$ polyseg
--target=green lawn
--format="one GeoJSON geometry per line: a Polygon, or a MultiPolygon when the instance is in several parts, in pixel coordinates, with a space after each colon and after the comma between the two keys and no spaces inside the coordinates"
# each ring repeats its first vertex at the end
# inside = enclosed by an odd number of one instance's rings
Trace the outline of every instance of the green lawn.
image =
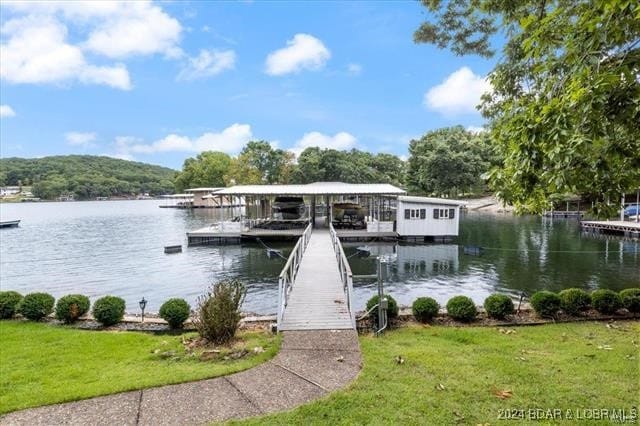
{"type": "Polygon", "coordinates": [[[181,342],[183,337],[194,335],[160,335],[132,332],[108,332],[86,331],[40,323],[16,321],[0,321],[0,414],[19,409],[143,388],[225,375],[252,367],[269,359],[277,353],[279,346],[279,338],[263,332],[248,332],[239,334],[240,340],[231,350],[236,351],[245,346],[249,354],[238,360],[200,361],[199,356],[188,356],[181,342]],[[265,352],[253,354],[253,347],[263,347],[265,352]]]}
{"type": "MultiPolygon", "coordinates": [[[[603,323],[590,322],[504,329],[472,327],[461,328],[412,326],[388,332],[383,338],[361,337],[360,341],[364,356],[364,367],[359,377],[351,386],[328,397],[286,413],[247,420],[248,424],[418,424],[439,425],[462,424],[513,424],[528,423],[531,409],[561,409],[563,418],[568,410],[609,409],[626,409],[628,414],[632,406],[638,406],[640,391],[640,324],[636,322],[619,322],[610,327],[603,323]],[[500,411],[516,415],[516,421],[499,420],[500,411]],[[401,355],[405,361],[401,366],[394,359],[401,355]],[[496,396],[504,391],[505,400],[496,396]]],[[[562,419],[552,412],[556,419],[531,422],[536,424],[585,423],[562,419]]],[[[577,414],[586,417],[589,412],[581,411],[577,414]]],[[[532,411],[540,416],[547,411],[532,411]]],[[[606,421],[586,424],[610,423],[606,421]]]]}

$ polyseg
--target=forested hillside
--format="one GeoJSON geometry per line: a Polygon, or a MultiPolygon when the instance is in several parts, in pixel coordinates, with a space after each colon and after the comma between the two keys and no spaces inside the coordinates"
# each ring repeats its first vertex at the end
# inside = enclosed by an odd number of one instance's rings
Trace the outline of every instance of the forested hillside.
{"type": "Polygon", "coordinates": [[[31,185],[34,196],[46,199],[54,199],[63,194],[73,194],[78,199],[91,199],[98,197],[147,193],[154,195],[172,193],[174,187],[173,180],[176,172],[171,169],[159,166],[100,156],[78,155],[70,155],[28,159],[20,158],[10,158],[0,159],[0,186],[31,185]]]}

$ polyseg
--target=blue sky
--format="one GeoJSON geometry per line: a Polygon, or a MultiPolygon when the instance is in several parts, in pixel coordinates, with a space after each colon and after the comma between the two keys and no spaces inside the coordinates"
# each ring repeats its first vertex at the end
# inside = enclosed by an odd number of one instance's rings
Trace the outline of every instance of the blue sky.
{"type": "Polygon", "coordinates": [[[3,2],[1,7],[0,100],[0,149],[2,157],[31,157],[76,153],[112,156],[180,168],[184,160],[207,148],[236,154],[248,140],[264,139],[297,153],[307,146],[362,149],[406,156],[409,140],[435,128],[459,124],[472,128],[483,125],[483,119],[473,108],[488,84],[484,78],[495,62],[477,57],[457,57],[448,51],[412,43],[412,33],[428,15],[418,1],[366,2],[137,2],[50,2],[3,2]]]}

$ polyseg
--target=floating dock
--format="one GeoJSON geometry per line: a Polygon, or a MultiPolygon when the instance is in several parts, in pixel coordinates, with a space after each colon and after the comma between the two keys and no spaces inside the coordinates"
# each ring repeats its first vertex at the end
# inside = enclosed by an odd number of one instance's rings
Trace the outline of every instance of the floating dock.
{"type": "Polygon", "coordinates": [[[582,232],[599,234],[601,233],[608,234],[621,235],[632,238],[640,238],[640,223],[627,221],[583,221],[581,224],[582,232]]]}
{"type": "Polygon", "coordinates": [[[544,217],[551,218],[571,218],[578,219],[583,217],[584,216],[584,212],[580,211],[545,211],[543,214],[544,217]]]}
{"type": "Polygon", "coordinates": [[[20,220],[14,220],[12,221],[1,221],[0,224],[0,228],[18,227],[20,222],[20,220]]]}

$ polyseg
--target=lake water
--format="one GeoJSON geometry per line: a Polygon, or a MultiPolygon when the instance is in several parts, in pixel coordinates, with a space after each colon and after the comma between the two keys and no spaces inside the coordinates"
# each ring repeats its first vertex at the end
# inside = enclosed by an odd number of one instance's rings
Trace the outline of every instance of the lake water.
{"type": "MultiPolygon", "coordinates": [[[[22,292],[47,291],[57,297],[71,293],[83,293],[94,299],[107,294],[124,297],[129,312],[138,312],[137,301],[144,296],[149,302],[147,311],[155,311],[169,297],[183,297],[193,304],[210,283],[225,278],[239,278],[247,284],[248,291],[243,310],[261,313],[274,313],[277,305],[277,277],[284,264],[284,259],[267,257],[264,247],[256,242],[239,245],[186,247],[186,232],[218,220],[220,212],[213,209],[180,210],[159,208],[161,201],[133,201],[0,204],[1,220],[22,219],[20,227],[0,230],[0,288],[22,292]],[[183,243],[183,253],[164,255],[163,246],[183,243]]],[[[581,235],[577,222],[564,220],[546,221],[537,217],[521,217],[469,214],[461,219],[461,234],[455,244],[413,245],[345,243],[345,250],[355,275],[375,274],[377,254],[396,254],[396,261],[385,267],[385,289],[402,304],[410,304],[416,297],[429,295],[444,304],[449,297],[458,294],[470,295],[479,305],[489,293],[502,292],[515,297],[524,291],[530,294],[539,289],[558,290],[569,287],[621,289],[640,286],[640,242],[581,235]],[[486,250],[482,256],[463,255],[463,245],[483,246],[486,250]]],[[[375,283],[370,280],[355,280],[355,307],[361,309],[368,298],[376,292],[375,283]]],[[[293,244],[269,242],[269,246],[283,250],[284,256],[288,256],[293,244]]]]}

